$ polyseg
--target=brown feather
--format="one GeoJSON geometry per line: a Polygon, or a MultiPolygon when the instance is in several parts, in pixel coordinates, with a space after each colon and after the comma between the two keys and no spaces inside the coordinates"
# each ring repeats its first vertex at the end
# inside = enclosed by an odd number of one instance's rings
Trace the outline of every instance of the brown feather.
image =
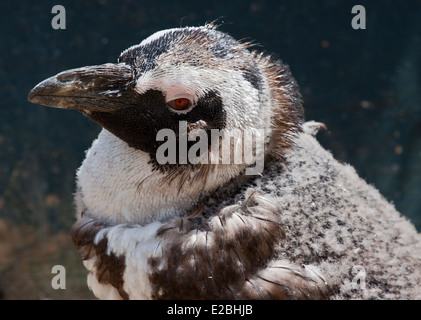
{"type": "Polygon", "coordinates": [[[167,268],[156,270],[150,277],[153,290],[153,298],[162,299],[228,299],[291,298],[295,299],[326,298],[329,290],[326,284],[317,277],[312,276],[302,267],[291,265],[269,266],[270,261],[274,258],[275,247],[285,236],[281,221],[279,206],[270,199],[256,192],[250,191],[242,203],[226,207],[214,216],[191,218],[178,218],[173,222],[162,227],[156,234],[168,243],[161,258],[151,258],[149,262],[151,266],[158,265],[157,259],[166,259],[167,268]]]}
{"type": "Polygon", "coordinates": [[[98,243],[94,243],[95,236],[102,230],[109,226],[102,224],[97,220],[89,218],[81,218],[72,226],[71,234],[73,241],[76,247],[84,260],[95,258],[96,277],[99,283],[111,285],[116,288],[123,299],[129,299],[128,294],[123,289],[124,282],[123,277],[125,266],[125,256],[117,256],[113,253],[107,254],[107,250],[108,240],[105,235],[98,243]]]}

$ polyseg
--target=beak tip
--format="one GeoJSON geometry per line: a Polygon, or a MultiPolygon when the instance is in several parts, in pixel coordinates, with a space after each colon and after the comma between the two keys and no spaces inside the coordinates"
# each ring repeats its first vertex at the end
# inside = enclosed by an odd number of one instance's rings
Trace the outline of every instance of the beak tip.
{"type": "Polygon", "coordinates": [[[28,94],[27,98],[28,102],[36,104],[43,104],[42,101],[42,95],[39,94],[42,92],[44,86],[42,84],[44,83],[42,82],[38,84],[33,88],[31,90],[28,94]]]}
{"type": "Polygon", "coordinates": [[[35,88],[37,87],[35,87],[28,93],[27,100],[27,101],[32,103],[36,103],[36,99],[37,93],[36,95],[35,88]]]}
{"type": "Polygon", "coordinates": [[[51,77],[39,83],[29,91],[27,98],[28,102],[32,103],[46,106],[55,107],[52,103],[55,97],[60,89],[60,84],[56,81],[55,77],[51,77]]]}

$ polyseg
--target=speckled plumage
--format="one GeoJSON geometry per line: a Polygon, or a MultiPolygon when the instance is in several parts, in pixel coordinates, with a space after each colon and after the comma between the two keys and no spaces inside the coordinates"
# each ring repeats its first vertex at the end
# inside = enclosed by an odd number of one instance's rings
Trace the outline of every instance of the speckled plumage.
{"type": "MultiPolygon", "coordinates": [[[[318,142],[315,136],[322,124],[308,121],[304,126],[304,133],[298,136],[293,147],[286,156],[287,166],[275,161],[264,171],[263,176],[242,185],[242,190],[250,188],[276,199],[282,213],[281,219],[285,232],[285,239],[278,244],[277,252],[280,257],[298,265],[309,264],[316,266],[325,277],[332,290],[332,299],[421,299],[421,237],[409,220],[401,215],[378,191],[375,187],[367,184],[350,165],[340,163],[326,150],[318,142]],[[356,271],[359,266],[364,267],[359,279],[356,271]],[[357,282],[358,279],[365,282],[365,289],[357,282]]],[[[206,209],[212,212],[244,197],[243,192],[236,192],[229,198],[222,192],[220,196],[209,202],[214,204],[206,209]]]]}

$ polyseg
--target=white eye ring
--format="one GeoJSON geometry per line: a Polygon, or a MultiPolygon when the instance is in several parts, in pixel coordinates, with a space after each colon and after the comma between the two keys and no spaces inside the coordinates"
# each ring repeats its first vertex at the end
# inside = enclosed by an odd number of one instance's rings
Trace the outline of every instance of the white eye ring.
{"type": "Polygon", "coordinates": [[[179,112],[186,111],[190,109],[194,104],[194,100],[192,96],[187,94],[180,94],[176,95],[172,95],[167,97],[166,102],[170,109],[179,112]]]}

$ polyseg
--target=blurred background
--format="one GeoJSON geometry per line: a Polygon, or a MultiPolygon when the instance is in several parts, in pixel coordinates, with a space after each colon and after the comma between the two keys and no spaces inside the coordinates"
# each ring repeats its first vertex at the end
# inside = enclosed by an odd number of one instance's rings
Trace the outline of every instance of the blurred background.
{"type": "Polygon", "coordinates": [[[100,131],[97,125],[75,111],[64,111],[27,103],[27,95],[31,88],[42,80],[66,69],[116,61],[121,51],[159,30],[180,26],[201,25],[219,18],[221,29],[238,39],[249,38],[259,44],[258,49],[272,52],[289,65],[302,90],[307,119],[324,122],[330,131],[319,134],[319,139],[339,160],[352,164],[363,178],[375,187],[421,230],[421,0],[409,0],[398,2],[390,0],[374,1],[326,0],[224,1],[109,1],[105,0],[85,1],[18,1],[2,0],[0,4],[0,284],[0,299],[94,299],[86,286],[86,273],[79,256],[71,242],[69,232],[74,219],[73,194],[75,187],[74,177],[87,149],[100,131]],[[366,30],[355,30],[351,27],[352,7],[359,4],[366,8],[366,30]],[[51,285],[53,265],[63,265],[66,269],[66,290],[54,290],[51,285]],[[56,3],[66,8],[66,30],[54,30],[50,23],[55,16],[50,10],[56,3]]]}

